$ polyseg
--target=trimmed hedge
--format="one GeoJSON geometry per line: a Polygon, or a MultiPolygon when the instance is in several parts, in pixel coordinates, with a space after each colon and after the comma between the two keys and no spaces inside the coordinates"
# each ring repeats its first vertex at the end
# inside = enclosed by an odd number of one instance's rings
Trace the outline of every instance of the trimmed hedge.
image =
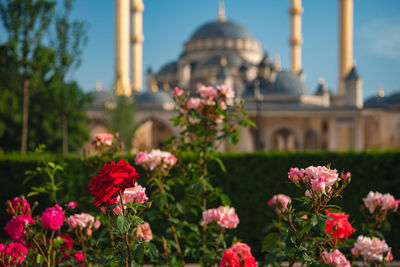
{"type": "MultiPolygon", "coordinates": [[[[360,152],[337,153],[329,152],[307,153],[280,153],[220,154],[227,171],[223,172],[217,163],[210,164],[211,181],[214,185],[222,188],[230,197],[240,219],[240,223],[234,234],[250,245],[258,256],[264,234],[265,225],[271,222],[275,215],[273,210],[267,206],[267,202],[274,194],[283,193],[293,197],[300,196],[302,192],[288,180],[287,173],[291,167],[299,167],[304,168],[311,165],[325,165],[329,162],[332,167],[340,171],[349,171],[353,174],[351,184],[344,190],[344,198],[336,201],[356,224],[363,220],[360,210],[362,200],[370,190],[393,194],[396,198],[400,198],[400,151],[391,152],[360,152]]],[[[91,177],[95,175],[101,164],[89,167],[79,157],[66,157],[56,156],[56,160],[62,160],[66,163],[64,175],[65,200],[76,200],[78,204],[78,211],[95,211],[87,184],[91,177]]],[[[36,156],[5,155],[0,157],[0,204],[20,194],[27,194],[31,185],[36,185],[42,181],[33,180],[23,185],[24,171],[33,169],[38,165],[36,156]]],[[[387,235],[387,241],[395,252],[400,250],[400,239],[396,238],[400,236],[400,217],[398,213],[391,217],[392,230],[390,235],[387,235]]],[[[3,227],[10,217],[5,212],[4,203],[0,209],[0,226],[3,227]]],[[[34,200],[39,200],[42,205],[38,207],[39,213],[48,203],[45,197],[35,197],[34,200]]],[[[134,156],[123,157],[130,162],[134,162],[134,156]]],[[[1,231],[0,236],[5,237],[6,233],[1,231]]]]}

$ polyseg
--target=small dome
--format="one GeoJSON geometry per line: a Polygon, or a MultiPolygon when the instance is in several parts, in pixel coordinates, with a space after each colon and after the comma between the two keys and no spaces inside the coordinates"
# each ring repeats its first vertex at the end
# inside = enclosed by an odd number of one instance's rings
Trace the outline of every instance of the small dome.
{"type": "Polygon", "coordinates": [[[177,72],[178,65],[176,61],[171,61],[173,62],[170,62],[166,64],[162,67],[158,73],[159,74],[164,74],[173,72],[177,72]]]}
{"type": "MultiPolygon", "coordinates": [[[[282,71],[276,73],[276,78],[274,82],[270,83],[264,80],[260,80],[260,92],[264,95],[277,95],[298,96],[302,95],[309,94],[309,90],[305,82],[301,80],[298,76],[289,71],[282,71]]],[[[243,98],[254,98],[254,89],[256,81],[259,81],[259,78],[257,78],[250,82],[246,88],[243,94],[243,98]]]]}
{"type": "Polygon", "coordinates": [[[217,55],[212,57],[205,61],[206,62],[202,65],[205,66],[220,66],[222,60],[226,60],[226,66],[232,67],[230,66],[238,67],[245,61],[239,56],[235,54],[227,54],[225,55],[217,55]]]}
{"type": "Polygon", "coordinates": [[[192,36],[190,40],[194,40],[206,38],[214,38],[219,37],[232,38],[236,38],[253,39],[253,38],[249,30],[242,26],[231,21],[215,21],[206,24],[197,29],[192,36]]]}
{"type": "Polygon", "coordinates": [[[375,96],[368,99],[364,102],[364,108],[384,108],[386,105],[386,99],[388,98],[383,97],[375,96]]]}
{"type": "Polygon", "coordinates": [[[170,94],[164,91],[159,91],[155,92],[151,91],[145,91],[136,96],[135,101],[136,105],[143,105],[160,106],[164,108],[165,105],[174,105],[174,102],[170,94]]]}

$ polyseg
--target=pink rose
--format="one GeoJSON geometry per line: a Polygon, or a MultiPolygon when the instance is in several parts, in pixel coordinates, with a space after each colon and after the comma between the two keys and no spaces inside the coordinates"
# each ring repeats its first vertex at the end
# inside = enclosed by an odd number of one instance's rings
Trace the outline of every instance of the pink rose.
{"type": "Polygon", "coordinates": [[[23,214],[25,215],[13,216],[12,219],[5,225],[4,229],[14,241],[18,242],[22,242],[26,234],[25,227],[27,225],[30,223],[34,223],[35,221],[36,220],[32,219],[31,214],[23,214]]]}
{"type": "Polygon", "coordinates": [[[251,249],[247,244],[239,242],[237,242],[232,246],[232,250],[242,258],[247,258],[245,257],[251,256],[251,249]]]}
{"type": "Polygon", "coordinates": [[[30,210],[30,205],[23,195],[20,197],[16,197],[12,200],[11,201],[9,200],[6,201],[6,211],[11,215],[19,215],[28,213],[30,210]]]}
{"type": "Polygon", "coordinates": [[[218,103],[221,109],[222,110],[226,110],[227,109],[227,105],[225,101],[223,100],[218,100],[218,103]]]}
{"type": "Polygon", "coordinates": [[[56,231],[57,230],[62,226],[65,219],[65,216],[62,209],[59,205],[56,204],[55,206],[47,208],[42,214],[41,217],[42,222],[45,229],[50,230],[56,231]]]}
{"type": "Polygon", "coordinates": [[[218,225],[224,228],[236,228],[239,222],[239,219],[236,213],[234,208],[231,208],[227,206],[220,206],[219,208],[215,209],[210,209],[206,211],[203,212],[203,220],[201,223],[202,226],[216,221],[218,225]]]}
{"type": "Polygon", "coordinates": [[[75,209],[77,205],[75,201],[70,201],[67,205],[69,208],[74,209],[75,209]]]}
{"type": "Polygon", "coordinates": [[[222,206],[218,208],[218,210],[220,215],[220,219],[217,221],[218,225],[224,228],[228,228],[233,229],[231,228],[236,228],[239,223],[239,219],[236,213],[234,208],[231,208],[227,206],[222,206]]]}
{"type": "Polygon", "coordinates": [[[103,145],[110,146],[112,145],[112,142],[114,138],[114,136],[113,134],[103,133],[97,133],[93,138],[93,142],[95,145],[95,146],[99,147],[103,145]]]}
{"type": "Polygon", "coordinates": [[[327,263],[332,266],[343,267],[350,267],[351,265],[350,263],[340,251],[336,249],[336,250],[330,253],[323,251],[323,255],[326,260],[327,263]]]}
{"type": "Polygon", "coordinates": [[[357,238],[351,251],[353,255],[357,256],[361,255],[366,261],[377,261],[381,262],[385,260],[388,261],[391,257],[391,248],[386,244],[385,240],[381,240],[375,237],[371,238],[362,235],[357,238]]]}
{"type": "Polygon", "coordinates": [[[216,123],[218,124],[222,123],[223,119],[224,119],[224,115],[219,115],[215,120],[216,123]]]}
{"type": "Polygon", "coordinates": [[[79,214],[75,214],[69,217],[68,216],[67,223],[69,227],[68,231],[72,231],[75,228],[82,228],[82,229],[87,227],[91,228],[95,221],[93,216],[87,213],[83,213],[79,214]]]}
{"type": "Polygon", "coordinates": [[[135,160],[135,164],[137,165],[141,165],[146,163],[148,160],[148,154],[145,152],[139,152],[136,156],[135,160]]]}
{"type": "Polygon", "coordinates": [[[289,179],[293,182],[296,182],[302,179],[304,175],[304,171],[302,169],[296,168],[291,168],[288,174],[289,179]]]}
{"type": "Polygon", "coordinates": [[[274,195],[272,199],[269,202],[268,200],[268,205],[272,207],[275,207],[275,211],[278,215],[283,213],[288,210],[288,204],[291,203],[291,199],[289,196],[282,194],[277,194],[279,195],[274,195]]]}
{"type": "Polygon", "coordinates": [[[311,166],[307,168],[306,168],[304,172],[309,179],[312,180],[319,179],[317,178],[321,177],[325,183],[327,187],[329,187],[333,186],[338,179],[338,174],[336,169],[331,170],[324,166],[320,166],[314,167],[315,166],[311,166]]]}
{"type": "Polygon", "coordinates": [[[217,88],[220,94],[225,96],[228,99],[233,99],[235,97],[235,93],[231,87],[224,85],[219,85],[221,86],[217,86],[217,88]]]}
{"type": "Polygon", "coordinates": [[[201,102],[199,98],[196,98],[193,97],[189,98],[189,99],[187,103],[187,108],[190,109],[197,109],[199,107],[200,103],[201,102]]]}
{"type": "Polygon", "coordinates": [[[345,180],[349,178],[351,175],[351,173],[350,172],[346,172],[343,176],[342,178],[345,180]]]}
{"type": "Polygon", "coordinates": [[[201,97],[202,98],[213,98],[217,96],[217,91],[211,86],[205,87],[207,86],[201,86],[197,91],[197,95],[198,93],[201,97]]]}
{"type": "Polygon", "coordinates": [[[93,225],[94,228],[97,229],[101,226],[101,222],[98,220],[97,219],[93,225]]]}
{"type": "Polygon", "coordinates": [[[138,226],[138,227],[133,229],[133,234],[136,240],[137,239],[142,239],[146,242],[148,242],[152,240],[153,238],[151,229],[149,223],[148,224],[147,222],[143,224],[138,226]]]}
{"type": "Polygon", "coordinates": [[[220,218],[221,217],[218,209],[210,209],[206,211],[202,212],[203,220],[201,223],[202,227],[203,226],[207,224],[211,223],[215,221],[218,221],[220,218]]]}
{"type": "Polygon", "coordinates": [[[324,192],[325,190],[325,186],[326,186],[323,178],[321,177],[320,177],[317,179],[311,180],[312,185],[312,189],[316,192],[324,192]]]}
{"type": "Polygon", "coordinates": [[[176,96],[181,96],[183,94],[183,90],[182,90],[177,87],[175,87],[174,90],[173,95],[176,96]]]}
{"type": "MultiPolygon", "coordinates": [[[[125,189],[125,190],[122,195],[123,199],[123,203],[134,203],[134,202],[142,204],[143,203],[148,200],[147,196],[145,192],[146,188],[142,187],[135,182],[135,187],[133,187],[125,189]]],[[[117,200],[117,202],[120,203],[120,198],[118,195],[117,200]]]]}

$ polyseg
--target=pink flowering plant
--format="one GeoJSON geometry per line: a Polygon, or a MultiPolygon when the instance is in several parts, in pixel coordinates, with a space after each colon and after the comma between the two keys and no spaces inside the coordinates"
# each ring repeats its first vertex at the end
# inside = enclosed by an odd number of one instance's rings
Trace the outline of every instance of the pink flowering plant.
{"type": "MultiPolygon", "coordinates": [[[[47,208],[40,214],[36,216],[32,215],[36,206],[31,207],[30,202],[23,196],[6,201],[6,210],[12,217],[8,223],[3,228],[12,240],[12,242],[7,244],[0,244],[0,266],[14,266],[27,263],[30,267],[35,263],[39,265],[54,266],[62,262],[72,264],[75,260],[73,254],[83,249],[83,258],[82,263],[87,263],[86,251],[85,247],[78,247],[82,244],[79,241],[74,244],[74,240],[65,227],[67,222],[66,217],[67,212],[71,212],[76,205],[69,203],[63,207],[57,204],[47,208]]],[[[97,229],[101,225],[97,223],[97,229]]]]}
{"type": "Polygon", "coordinates": [[[267,252],[266,263],[270,264],[275,262],[288,261],[290,266],[293,266],[296,261],[308,265],[350,266],[350,263],[342,253],[343,247],[348,247],[351,240],[348,239],[355,230],[352,226],[349,220],[349,216],[341,211],[340,207],[328,203],[334,199],[340,197],[343,190],[349,184],[351,176],[349,172],[340,173],[336,170],[332,169],[328,166],[311,166],[305,169],[291,168],[288,174],[288,179],[303,191],[304,196],[293,200],[288,196],[281,194],[275,195],[268,203],[278,216],[278,221],[274,221],[272,225],[275,230],[269,233],[265,238],[263,242],[263,251],[267,252]],[[298,211],[295,207],[293,201],[299,202],[302,209],[298,211]]]}

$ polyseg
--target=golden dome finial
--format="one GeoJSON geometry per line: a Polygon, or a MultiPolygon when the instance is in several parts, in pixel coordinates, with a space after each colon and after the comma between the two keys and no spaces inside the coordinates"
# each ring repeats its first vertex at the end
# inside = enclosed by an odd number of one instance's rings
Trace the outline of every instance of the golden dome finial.
{"type": "Polygon", "coordinates": [[[220,0],[219,3],[218,13],[219,17],[219,21],[221,22],[225,22],[227,19],[226,20],[225,9],[224,0],[220,0]]]}
{"type": "Polygon", "coordinates": [[[226,56],[221,56],[220,60],[220,64],[223,68],[224,67],[227,65],[227,60],[226,56]]]}
{"type": "Polygon", "coordinates": [[[277,53],[275,55],[275,66],[274,66],[276,70],[277,71],[281,71],[282,69],[280,55],[281,54],[277,53]]]}
{"type": "Polygon", "coordinates": [[[378,96],[382,98],[385,96],[385,91],[384,93],[383,85],[381,82],[378,86],[379,90],[378,88],[378,96]]]}

